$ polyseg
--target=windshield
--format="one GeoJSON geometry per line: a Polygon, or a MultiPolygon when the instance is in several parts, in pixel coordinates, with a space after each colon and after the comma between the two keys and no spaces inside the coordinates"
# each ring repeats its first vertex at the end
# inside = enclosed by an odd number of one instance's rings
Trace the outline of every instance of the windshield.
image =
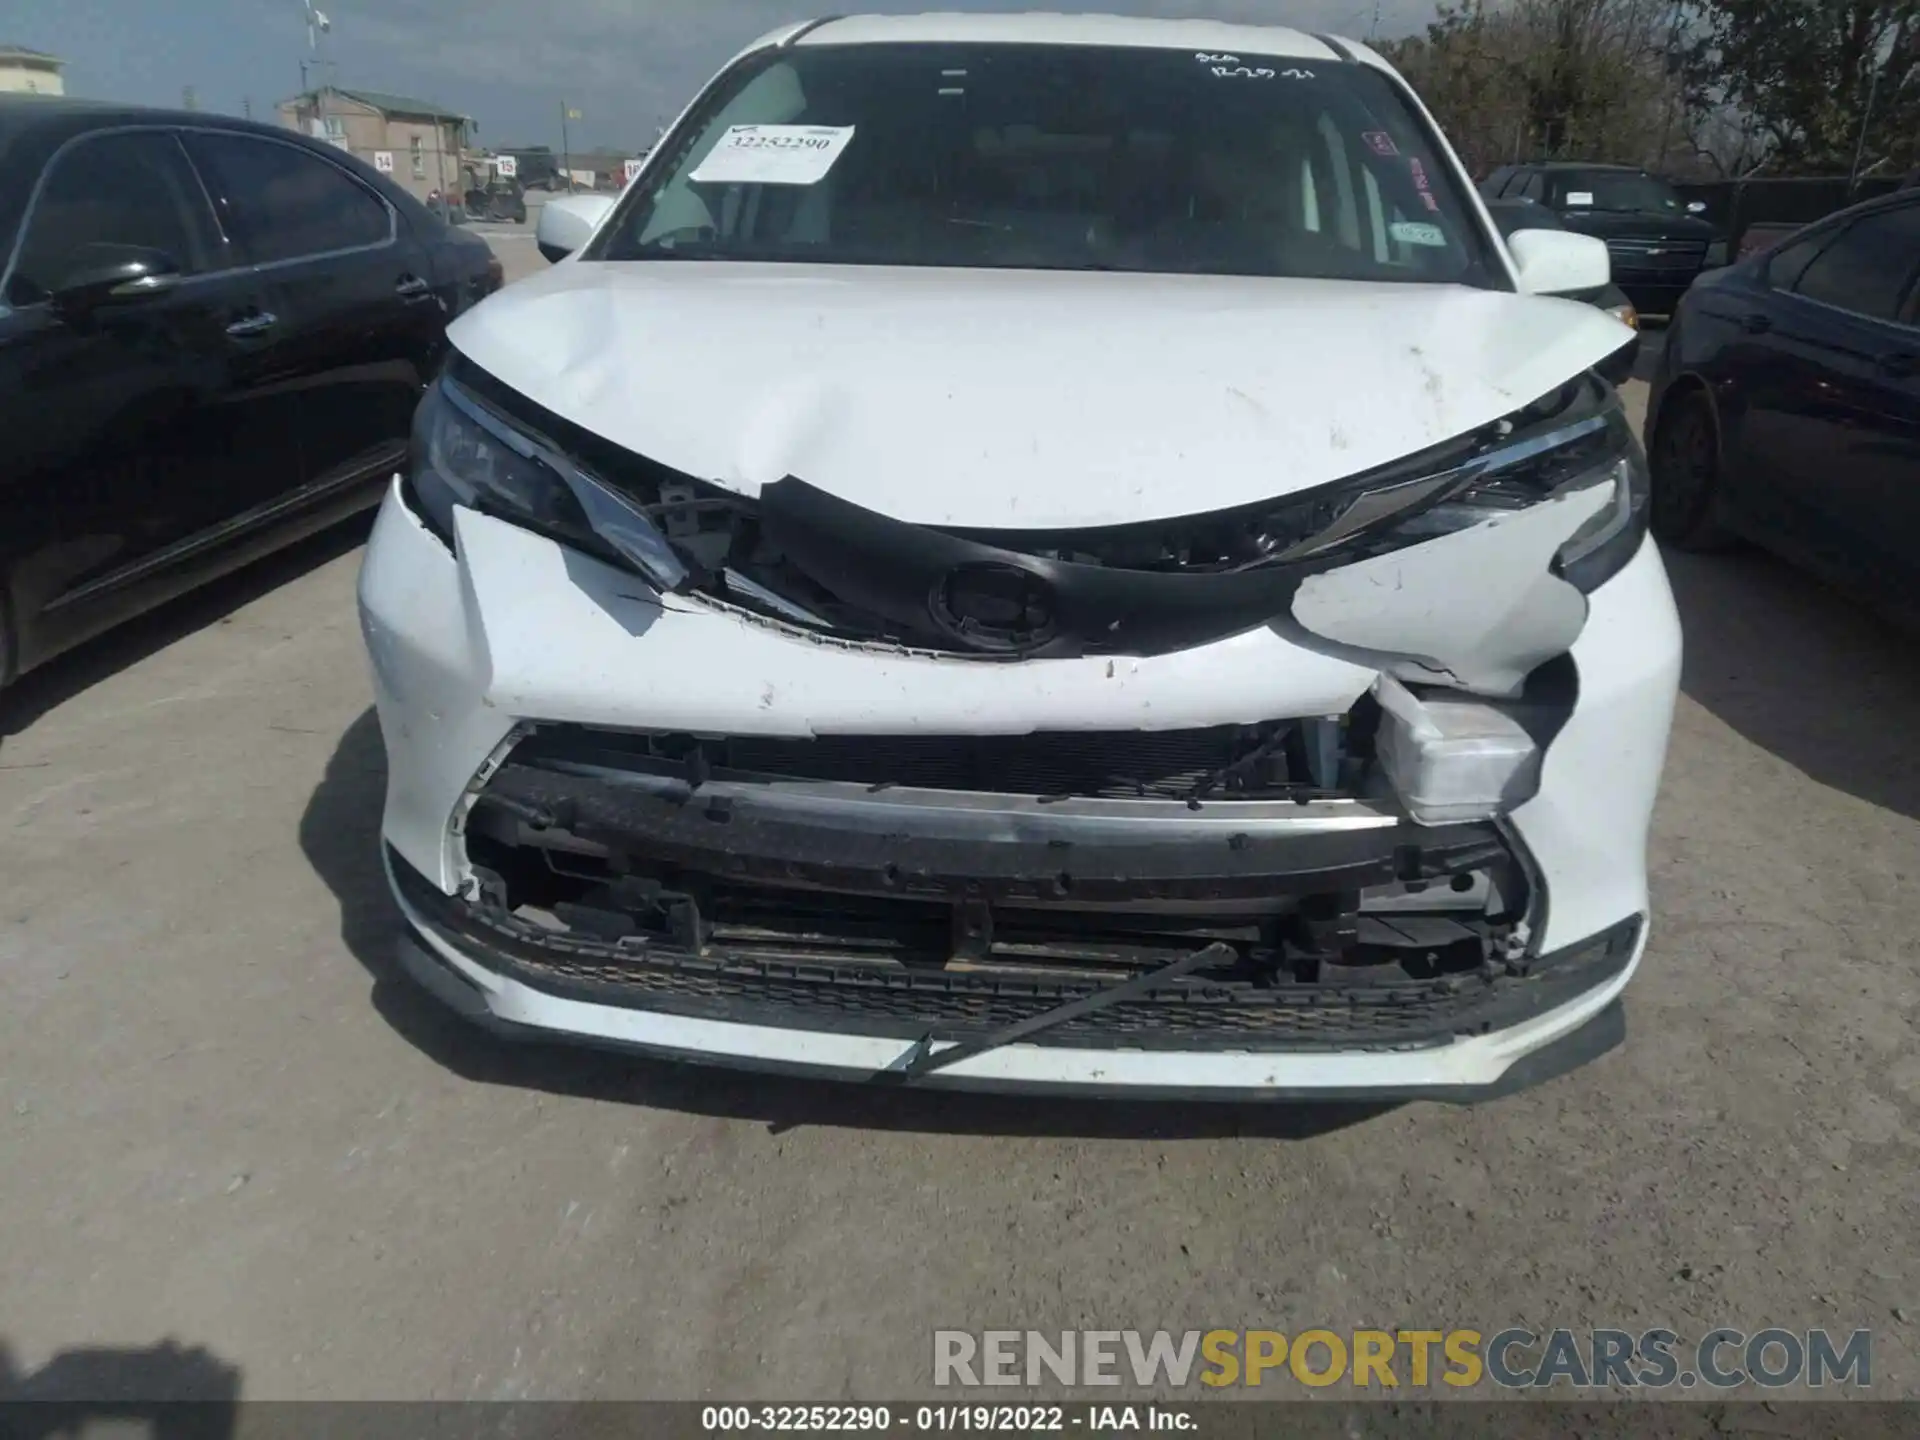
{"type": "Polygon", "coordinates": [[[1673,215],[1686,214],[1686,203],[1676,190],[1664,181],[1646,174],[1627,171],[1594,171],[1559,174],[1552,177],[1556,203],[1562,208],[1673,215]]]}
{"type": "Polygon", "coordinates": [[[1489,284],[1483,238],[1425,130],[1388,77],[1362,64],[1182,51],[1040,45],[802,45],[750,58],[721,79],[669,141],[671,148],[583,259],[695,258],[859,264],[1114,270],[1489,284]]]}

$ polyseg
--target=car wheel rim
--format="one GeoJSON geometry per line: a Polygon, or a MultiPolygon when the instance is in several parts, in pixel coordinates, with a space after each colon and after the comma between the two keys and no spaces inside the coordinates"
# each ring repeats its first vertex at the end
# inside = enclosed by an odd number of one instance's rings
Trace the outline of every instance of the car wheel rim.
{"type": "Polygon", "coordinates": [[[1669,426],[1664,426],[1659,440],[1653,503],[1664,528],[1684,528],[1695,520],[1711,496],[1717,477],[1717,463],[1711,433],[1696,402],[1690,402],[1669,426]]]}

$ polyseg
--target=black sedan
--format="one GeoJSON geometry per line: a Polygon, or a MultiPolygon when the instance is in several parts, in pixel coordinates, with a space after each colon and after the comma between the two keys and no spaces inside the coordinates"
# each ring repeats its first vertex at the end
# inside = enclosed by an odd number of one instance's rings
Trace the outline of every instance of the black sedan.
{"type": "Polygon", "coordinates": [[[175,113],[28,96],[0,96],[0,460],[0,684],[125,617],[373,503],[404,456],[414,404],[440,362],[448,319],[499,286],[502,273],[483,240],[451,230],[383,176],[338,149],[285,130],[197,113],[175,113]]]}
{"type": "Polygon", "coordinates": [[[1683,549],[1711,548],[1737,536],[1751,539],[1838,583],[1905,609],[1920,609],[1920,206],[1920,193],[1905,191],[1831,215],[1762,254],[1696,280],[1675,315],[1649,401],[1652,527],[1662,541],[1683,549]]]}

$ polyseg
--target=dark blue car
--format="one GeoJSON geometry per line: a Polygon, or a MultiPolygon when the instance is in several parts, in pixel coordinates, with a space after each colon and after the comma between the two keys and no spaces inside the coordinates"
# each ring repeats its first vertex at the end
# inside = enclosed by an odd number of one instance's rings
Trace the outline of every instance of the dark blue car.
{"type": "Polygon", "coordinates": [[[1683,549],[1711,549],[1738,537],[1752,540],[1840,585],[1907,611],[1920,610],[1920,209],[1920,192],[1907,190],[1836,213],[1761,253],[1696,280],[1676,311],[1650,398],[1647,433],[1652,478],[1651,525],[1662,542],[1683,549]]]}

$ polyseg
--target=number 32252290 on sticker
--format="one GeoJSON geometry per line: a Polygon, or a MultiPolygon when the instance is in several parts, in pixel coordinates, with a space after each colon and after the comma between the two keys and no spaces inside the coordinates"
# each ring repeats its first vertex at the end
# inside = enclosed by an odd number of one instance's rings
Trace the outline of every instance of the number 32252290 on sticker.
{"type": "Polygon", "coordinates": [[[695,184],[710,183],[719,184],[740,183],[813,185],[824,179],[855,134],[855,126],[737,125],[729,128],[688,178],[695,184]]]}

